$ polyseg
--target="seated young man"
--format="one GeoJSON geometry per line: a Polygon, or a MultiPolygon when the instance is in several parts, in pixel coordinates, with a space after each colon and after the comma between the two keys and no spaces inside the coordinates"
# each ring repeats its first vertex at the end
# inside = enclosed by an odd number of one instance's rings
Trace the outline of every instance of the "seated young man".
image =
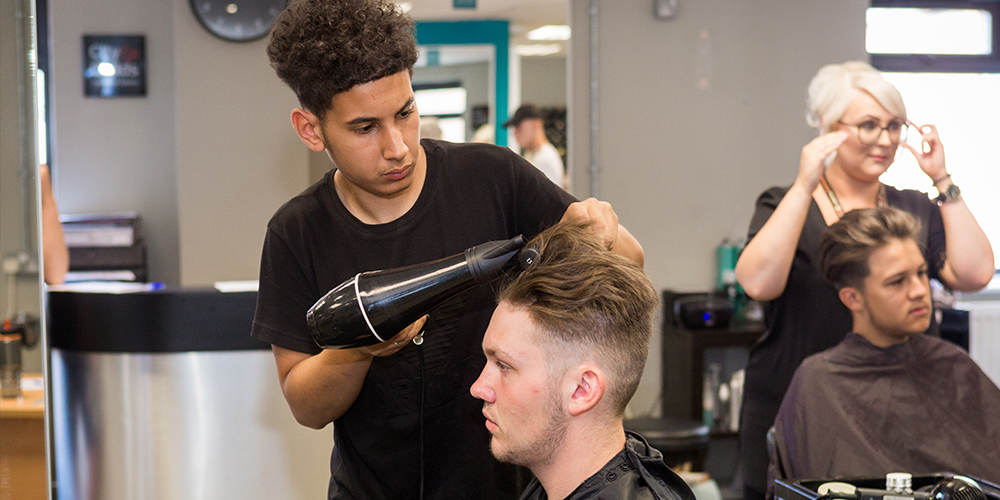
{"type": "Polygon", "coordinates": [[[932,308],[926,263],[915,240],[920,224],[905,212],[890,208],[854,210],[826,230],[821,239],[820,254],[824,276],[838,288],[840,298],[853,316],[853,329],[839,345],[806,359],[795,374],[775,422],[775,451],[771,465],[771,478],[833,478],[841,476],[876,477],[889,472],[931,473],[947,471],[1000,482],[1000,391],[962,349],[942,339],[922,334],[928,327],[932,308]]]}
{"type": "Polygon", "coordinates": [[[638,435],[624,431],[622,422],[624,411],[639,383],[648,352],[652,328],[652,316],[658,302],[656,291],[637,265],[607,250],[592,232],[574,223],[562,223],[539,234],[527,245],[540,253],[531,266],[503,288],[482,344],[488,362],[471,389],[472,395],[484,401],[483,410],[491,436],[490,449],[498,460],[528,467],[536,477],[520,497],[524,499],[631,498],[694,500],[690,488],[663,463],[662,455],[638,435]]]}

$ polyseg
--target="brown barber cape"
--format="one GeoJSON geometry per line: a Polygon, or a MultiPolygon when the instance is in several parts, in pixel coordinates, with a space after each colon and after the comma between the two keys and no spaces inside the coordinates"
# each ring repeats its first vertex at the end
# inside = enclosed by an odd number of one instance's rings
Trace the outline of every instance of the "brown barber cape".
{"type": "Polygon", "coordinates": [[[850,476],[879,476],[889,472],[932,473],[945,471],[1000,482],[1000,390],[962,349],[942,339],[922,334],[912,336],[909,341],[887,348],[877,348],[860,335],[851,333],[835,347],[807,358],[796,372],[776,418],[770,478],[801,479],[827,479],[850,476]]]}

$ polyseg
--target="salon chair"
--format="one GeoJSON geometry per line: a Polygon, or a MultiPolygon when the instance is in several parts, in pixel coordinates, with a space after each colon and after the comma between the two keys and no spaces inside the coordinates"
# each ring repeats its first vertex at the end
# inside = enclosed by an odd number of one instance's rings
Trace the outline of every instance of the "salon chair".
{"type": "Polygon", "coordinates": [[[709,427],[695,420],[672,418],[647,417],[628,420],[623,421],[625,429],[642,435],[650,445],[657,449],[663,454],[666,465],[672,468],[676,468],[686,463],[690,462],[692,470],[698,471],[703,469],[705,456],[707,455],[709,440],[709,427]]]}

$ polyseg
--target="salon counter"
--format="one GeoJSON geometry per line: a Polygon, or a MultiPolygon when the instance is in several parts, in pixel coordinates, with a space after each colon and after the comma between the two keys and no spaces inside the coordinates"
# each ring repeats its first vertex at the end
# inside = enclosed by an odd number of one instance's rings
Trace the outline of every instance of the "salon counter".
{"type": "Polygon", "coordinates": [[[0,398],[0,419],[44,419],[44,406],[43,381],[41,374],[22,374],[21,379],[22,394],[18,397],[0,398]]]}
{"type": "Polygon", "coordinates": [[[258,499],[319,497],[325,494],[332,431],[310,431],[295,422],[279,389],[271,346],[250,337],[257,292],[222,293],[214,289],[186,289],[182,288],[124,293],[60,290],[48,292],[50,343],[52,347],[53,422],[58,499],[94,500],[222,498],[258,499]]]}
{"type": "Polygon", "coordinates": [[[0,398],[0,499],[43,500],[47,499],[44,423],[44,400],[42,374],[22,374],[22,396],[10,398],[0,398]]]}
{"type": "Polygon", "coordinates": [[[249,337],[256,300],[256,292],[222,293],[212,288],[198,289],[170,289],[129,291],[127,287],[125,293],[76,291],[72,289],[48,292],[48,302],[50,314],[49,337],[52,348],[67,351],[115,353],[165,353],[258,350],[270,350],[270,345],[249,337]]]}

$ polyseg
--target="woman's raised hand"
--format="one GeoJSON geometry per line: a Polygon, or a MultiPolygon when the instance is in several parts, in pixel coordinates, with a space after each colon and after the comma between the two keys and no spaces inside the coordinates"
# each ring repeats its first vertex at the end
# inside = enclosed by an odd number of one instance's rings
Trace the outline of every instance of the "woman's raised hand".
{"type": "Polygon", "coordinates": [[[809,193],[815,190],[823,173],[825,159],[840,147],[848,138],[849,134],[843,131],[836,131],[824,134],[814,139],[803,147],[800,162],[800,168],[796,183],[801,185],[809,193]]]}
{"type": "Polygon", "coordinates": [[[919,151],[907,142],[900,143],[912,152],[923,172],[930,177],[932,181],[941,179],[947,176],[943,146],[938,135],[938,131],[934,125],[928,124],[918,126],[911,121],[907,122],[919,132],[921,148],[919,151]]]}

